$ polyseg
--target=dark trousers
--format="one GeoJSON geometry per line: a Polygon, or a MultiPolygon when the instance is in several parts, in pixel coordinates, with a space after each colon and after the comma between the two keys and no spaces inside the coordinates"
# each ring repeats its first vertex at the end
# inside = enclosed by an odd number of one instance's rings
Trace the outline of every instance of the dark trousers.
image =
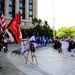
{"type": "Polygon", "coordinates": [[[7,43],[4,43],[3,47],[4,45],[5,47],[4,52],[6,53],[8,50],[7,43]]]}

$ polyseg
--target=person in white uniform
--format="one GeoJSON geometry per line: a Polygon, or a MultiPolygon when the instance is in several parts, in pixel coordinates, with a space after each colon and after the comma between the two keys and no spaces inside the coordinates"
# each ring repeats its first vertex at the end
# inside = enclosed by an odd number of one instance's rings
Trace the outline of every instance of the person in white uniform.
{"type": "Polygon", "coordinates": [[[63,38],[61,42],[61,47],[64,58],[66,54],[65,49],[65,39],[63,38]]]}
{"type": "Polygon", "coordinates": [[[68,51],[69,43],[67,38],[65,41],[65,53],[64,53],[66,57],[68,55],[68,51]]]}

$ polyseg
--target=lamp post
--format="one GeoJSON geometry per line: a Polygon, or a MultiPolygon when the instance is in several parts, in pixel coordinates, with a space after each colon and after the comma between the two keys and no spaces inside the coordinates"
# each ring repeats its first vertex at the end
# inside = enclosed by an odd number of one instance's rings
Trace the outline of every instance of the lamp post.
{"type": "Polygon", "coordinates": [[[54,11],[54,0],[53,1],[53,36],[55,36],[55,22],[54,11]]]}

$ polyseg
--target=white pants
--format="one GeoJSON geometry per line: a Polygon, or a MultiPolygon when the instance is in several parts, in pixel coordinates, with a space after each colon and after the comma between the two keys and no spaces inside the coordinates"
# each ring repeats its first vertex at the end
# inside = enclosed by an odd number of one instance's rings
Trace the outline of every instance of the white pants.
{"type": "Polygon", "coordinates": [[[62,48],[62,50],[63,56],[67,56],[68,52],[68,49],[66,48],[62,48]]]}
{"type": "Polygon", "coordinates": [[[68,53],[68,48],[65,48],[65,54],[67,57],[68,53]]]}

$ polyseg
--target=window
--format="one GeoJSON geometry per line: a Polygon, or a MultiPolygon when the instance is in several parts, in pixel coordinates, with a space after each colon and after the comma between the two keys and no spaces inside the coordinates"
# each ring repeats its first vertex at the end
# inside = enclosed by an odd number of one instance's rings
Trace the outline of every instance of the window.
{"type": "Polygon", "coordinates": [[[33,9],[32,5],[29,5],[29,9],[33,9]]]}
{"type": "Polygon", "coordinates": [[[12,12],[12,7],[9,7],[9,12],[12,12]]]}
{"type": "Polygon", "coordinates": [[[9,0],[9,16],[13,18],[15,15],[15,0],[9,0]]]}
{"type": "Polygon", "coordinates": [[[29,3],[33,3],[33,0],[29,0],[29,3]]]}
{"type": "Polygon", "coordinates": [[[33,26],[32,22],[31,24],[30,22],[30,26],[33,26]]]}
{"type": "Polygon", "coordinates": [[[29,11],[29,15],[32,15],[32,11],[29,11]]]}
{"type": "Polygon", "coordinates": [[[25,26],[26,25],[25,22],[21,22],[21,26],[25,26]]]}
{"type": "Polygon", "coordinates": [[[9,5],[12,5],[12,1],[10,0],[9,3],[9,5]]]}
{"type": "Polygon", "coordinates": [[[25,19],[25,0],[19,0],[19,9],[21,13],[21,15],[22,17],[20,18],[25,19]]]}
{"type": "Polygon", "coordinates": [[[0,4],[4,15],[4,0],[0,0],[0,4]]]}
{"type": "Polygon", "coordinates": [[[22,9],[20,9],[20,13],[22,14],[22,9]]]}
{"type": "Polygon", "coordinates": [[[10,17],[12,17],[12,14],[9,14],[10,17]]]}
{"type": "Polygon", "coordinates": [[[29,20],[32,20],[33,12],[33,3],[32,5],[33,1],[34,0],[29,0],[29,20]]]}
{"type": "Polygon", "coordinates": [[[22,3],[21,4],[20,2],[19,7],[22,7],[22,3]]]}
{"type": "Polygon", "coordinates": [[[32,20],[32,17],[29,17],[29,20],[32,20]]]}
{"type": "Polygon", "coordinates": [[[23,0],[19,0],[21,1],[23,0]]]}

